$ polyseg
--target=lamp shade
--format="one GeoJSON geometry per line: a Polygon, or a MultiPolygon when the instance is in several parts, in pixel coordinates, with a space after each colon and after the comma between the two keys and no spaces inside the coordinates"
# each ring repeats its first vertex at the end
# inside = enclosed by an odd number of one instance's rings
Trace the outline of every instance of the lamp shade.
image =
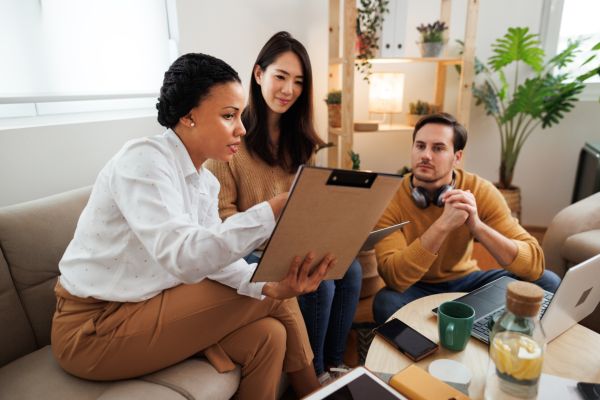
{"type": "Polygon", "coordinates": [[[398,113],[402,112],[402,108],[404,85],[404,74],[398,73],[387,73],[373,73],[370,78],[369,93],[369,111],[376,113],[398,113]]]}

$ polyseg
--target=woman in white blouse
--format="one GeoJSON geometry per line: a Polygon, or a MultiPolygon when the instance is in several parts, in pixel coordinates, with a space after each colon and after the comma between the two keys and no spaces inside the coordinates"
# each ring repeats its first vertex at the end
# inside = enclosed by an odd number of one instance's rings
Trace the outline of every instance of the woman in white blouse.
{"type": "Polygon", "coordinates": [[[237,73],[223,61],[204,54],[186,54],[177,59],[165,74],[157,107],[159,123],[168,128],[162,135],[129,141],[104,167],[97,178],[88,203],[81,216],[73,238],[60,263],[61,275],[56,288],[57,306],[52,329],[53,352],[62,367],[73,375],[94,380],[125,379],[153,372],[181,361],[201,351],[218,371],[234,369],[236,363],[243,366],[238,398],[275,398],[281,370],[288,372],[293,389],[301,396],[319,387],[312,364],[313,355],[295,296],[315,290],[336,258],[327,255],[313,272],[308,269],[315,256],[295,257],[285,279],[279,282],[249,283],[256,264],[248,264],[241,258],[267,239],[287,198],[285,193],[221,222],[217,209],[219,184],[212,174],[201,165],[208,159],[227,161],[235,154],[245,130],[240,118],[244,105],[243,90],[237,73]]]}

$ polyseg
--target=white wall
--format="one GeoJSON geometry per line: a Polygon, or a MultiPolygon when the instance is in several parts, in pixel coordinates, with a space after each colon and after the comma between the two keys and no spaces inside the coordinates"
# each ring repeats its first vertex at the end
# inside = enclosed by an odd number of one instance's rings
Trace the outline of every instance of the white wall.
{"type": "Polygon", "coordinates": [[[210,54],[225,60],[238,72],[247,91],[252,69],[259,51],[269,38],[275,33],[282,30],[288,31],[306,47],[310,57],[313,73],[313,82],[315,113],[315,127],[323,139],[327,137],[326,126],[327,112],[324,100],[327,90],[328,44],[328,1],[324,0],[255,0],[249,1],[229,0],[213,1],[177,0],[181,53],[198,52],[210,54]]]}
{"type": "MultiPolygon", "coordinates": [[[[272,34],[279,30],[287,30],[304,43],[310,54],[313,69],[316,73],[314,78],[317,129],[325,138],[326,110],[322,100],[325,96],[327,75],[321,71],[327,71],[327,49],[328,25],[327,2],[318,0],[287,0],[283,2],[264,0],[243,1],[223,0],[218,2],[206,0],[177,0],[180,38],[180,54],[188,52],[204,52],[222,58],[231,64],[239,73],[246,86],[253,63],[260,48],[272,34]]],[[[0,206],[21,202],[91,184],[106,161],[129,139],[159,133],[163,130],[153,117],[141,118],[4,130],[0,127],[0,206]]]]}
{"type": "MultiPolygon", "coordinates": [[[[277,30],[288,30],[306,45],[311,58],[315,84],[316,127],[325,138],[326,109],[322,100],[325,96],[327,85],[328,2],[324,0],[263,0],[241,1],[230,0],[214,1],[177,0],[181,53],[193,51],[205,52],[222,58],[234,66],[247,86],[252,65],[261,46],[277,30]]],[[[100,168],[125,141],[134,137],[159,133],[161,129],[152,117],[104,122],[23,129],[0,130],[0,206],[36,198],[92,183],[100,168]]],[[[599,141],[600,107],[596,102],[581,102],[557,127],[533,134],[525,145],[516,169],[515,181],[523,190],[523,222],[528,225],[547,226],[553,216],[570,202],[579,150],[586,141],[599,141]]],[[[480,2],[476,55],[485,60],[490,54],[490,44],[510,26],[529,26],[534,32],[539,29],[542,0],[485,0],[480,2]]],[[[496,180],[499,160],[499,139],[493,121],[484,115],[482,109],[473,106],[465,167],[491,180],[496,180]]],[[[375,164],[375,169],[395,171],[407,163],[410,144],[410,132],[397,133],[355,134],[355,147],[361,154],[364,169],[375,164]]],[[[432,75],[424,64],[402,67],[416,70],[407,71],[406,105],[416,98],[432,98],[432,75]]],[[[430,22],[437,18],[439,0],[409,0],[417,5],[411,6],[417,21],[430,22]]],[[[457,27],[452,36],[461,37],[463,29],[465,0],[454,0],[451,24],[457,27]]],[[[367,119],[366,100],[367,86],[357,77],[356,85],[357,119],[367,119]]],[[[454,90],[451,84],[453,71],[449,71],[449,94],[454,90]]]]}
{"type": "MultiPolygon", "coordinates": [[[[529,138],[522,151],[515,170],[514,183],[522,188],[522,223],[532,226],[547,226],[558,211],[570,204],[579,152],[586,141],[598,142],[600,138],[600,105],[595,101],[581,101],[564,119],[558,126],[545,130],[538,129],[529,138]]],[[[507,0],[501,1],[485,0],[480,2],[476,46],[476,56],[485,61],[491,54],[491,43],[501,36],[512,26],[528,26],[532,32],[539,32],[541,13],[543,0],[507,0]]],[[[465,155],[465,168],[493,181],[498,181],[499,153],[499,135],[496,126],[491,117],[486,116],[482,108],[472,104],[469,137],[465,155]]],[[[361,154],[362,168],[392,172],[408,164],[412,132],[406,131],[397,133],[362,133],[354,135],[355,151],[361,154]]],[[[406,73],[404,102],[406,111],[409,102],[416,99],[433,100],[433,69],[425,64],[396,65],[376,65],[377,70],[398,70],[406,73]]],[[[357,93],[355,106],[357,119],[369,118],[367,111],[367,85],[357,79],[355,85],[357,93]]],[[[461,36],[464,29],[464,2],[460,1],[453,4],[451,23],[457,25],[461,36]]],[[[414,12],[421,13],[423,22],[433,22],[438,9],[432,0],[422,0],[428,2],[430,17],[423,13],[422,7],[414,12]]],[[[447,77],[448,90],[455,93],[457,81],[455,72],[450,70],[447,77]]],[[[454,106],[449,102],[446,109],[452,112],[454,106]]]]}
{"type": "Polygon", "coordinates": [[[7,130],[0,130],[0,206],[8,205],[38,198],[92,184],[101,168],[122,145],[126,141],[132,138],[160,133],[162,129],[153,117],[89,123],[71,124],[7,130]]]}

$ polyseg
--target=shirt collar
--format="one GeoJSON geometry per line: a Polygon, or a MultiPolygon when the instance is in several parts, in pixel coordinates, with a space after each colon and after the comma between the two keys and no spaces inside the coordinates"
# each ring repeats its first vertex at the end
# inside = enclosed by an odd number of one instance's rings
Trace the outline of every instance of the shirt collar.
{"type": "Polygon", "coordinates": [[[176,157],[176,161],[180,166],[183,172],[185,177],[192,175],[198,175],[199,171],[195,167],[188,152],[183,143],[176,133],[172,129],[168,129],[164,134],[168,144],[171,148],[176,157]]]}

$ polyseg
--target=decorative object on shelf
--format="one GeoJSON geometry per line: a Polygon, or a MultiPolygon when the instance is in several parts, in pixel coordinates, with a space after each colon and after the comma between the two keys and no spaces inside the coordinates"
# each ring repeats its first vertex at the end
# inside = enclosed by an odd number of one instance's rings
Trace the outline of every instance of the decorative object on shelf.
{"type": "MultiPolygon", "coordinates": [[[[511,27],[503,37],[497,39],[492,45],[493,54],[482,68],[483,79],[480,84],[473,86],[473,93],[477,105],[483,105],[487,115],[491,115],[496,123],[500,136],[500,159],[498,188],[505,190],[517,189],[512,185],[514,171],[519,155],[527,138],[539,127],[543,129],[556,125],[575,106],[578,96],[583,90],[587,79],[600,73],[600,65],[596,64],[584,73],[576,76],[569,72],[583,42],[579,41],[569,42],[565,50],[546,61],[544,51],[539,40],[539,35],[532,33],[525,27],[511,27]],[[523,72],[523,64],[529,67],[523,72]]],[[[600,43],[592,48],[592,54],[582,65],[589,65],[600,52],[600,43]]],[[[519,205],[511,209],[514,216],[520,216],[520,194],[518,194],[519,205]]]]}
{"type": "Polygon", "coordinates": [[[370,78],[369,91],[369,103],[368,105],[369,113],[379,113],[383,114],[384,123],[386,121],[386,117],[389,113],[390,117],[388,124],[392,126],[392,120],[393,114],[402,112],[402,107],[404,87],[404,74],[398,73],[384,72],[386,73],[373,73],[370,78]]]}
{"type": "Polygon", "coordinates": [[[363,132],[367,132],[376,131],[380,128],[379,127],[378,121],[372,121],[368,120],[370,121],[355,121],[353,125],[354,127],[354,131],[363,132]]]}
{"type": "Polygon", "coordinates": [[[397,175],[403,176],[408,173],[412,172],[412,170],[409,166],[405,165],[395,173],[399,174],[397,175]]]}
{"type": "Polygon", "coordinates": [[[349,153],[348,153],[351,159],[352,163],[352,170],[360,170],[360,158],[359,154],[354,152],[355,151],[350,150],[349,153]]]}
{"type": "Polygon", "coordinates": [[[388,5],[390,0],[360,0],[360,4],[357,8],[356,39],[357,40],[356,47],[358,63],[356,63],[356,69],[364,75],[363,79],[369,82],[372,71],[372,65],[369,60],[376,57],[377,52],[379,49],[379,37],[385,14],[389,12],[388,5]]]}
{"type": "Polygon", "coordinates": [[[407,124],[411,126],[415,126],[416,124],[423,116],[435,113],[439,111],[439,106],[432,104],[424,101],[418,100],[415,102],[409,102],[409,114],[407,114],[407,124]]]}
{"type": "Polygon", "coordinates": [[[421,36],[421,40],[416,44],[419,44],[422,57],[437,57],[441,53],[444,43],[443,32],[449,28],[445,23],[438,20],[433,23],[427,25],[423,24],[419,25],[417,29],[421,36]]]}
{"type": "Polygon", "coordinates": [[[337,128],[341,127],[341,98],[342,94],[340,90],[333,90],[335,91],[330,91],[325,99],[328,109],[328,114],[329,126],[332,127],[337,128]]]}

